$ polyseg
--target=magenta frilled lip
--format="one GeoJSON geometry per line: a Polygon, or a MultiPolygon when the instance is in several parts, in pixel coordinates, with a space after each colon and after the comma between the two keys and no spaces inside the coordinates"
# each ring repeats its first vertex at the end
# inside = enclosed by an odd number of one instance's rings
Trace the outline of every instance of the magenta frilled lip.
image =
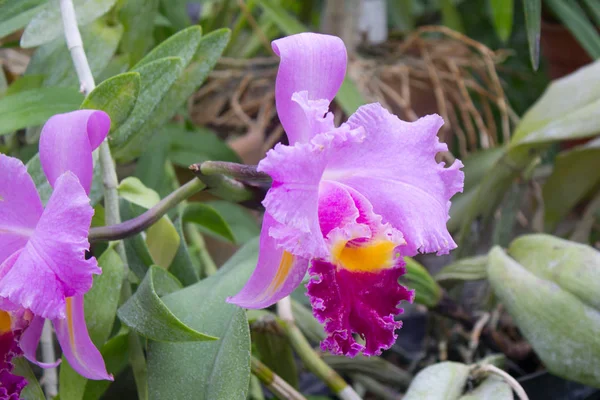
{"type": "Polygon", "coordinates": [[[323,349],[350,356],[358,354],[375,355],[391,346],[401,325],[395,318],[402,310],[398,307],[402,300],[412,301],[414,293],[397,283],[405,271],[403,257],[423,253],[445,254],[457,246],[446,228],[451,197],[463,188],[462,163],[457,160],[450,166],[435,161],[436,154],[447,150],[447,146],[438,140],[437,133],[444,121],[437,115],[430,115],[413,122],[402,121],[376,103],[362,106],[342,125],[336,127],[328,106],[338,91],[345,76],[347,57],[344,43],[338,37],[309,33],[304,33],[273,41],[273,49],[281,59],[276,85],[276,102],[278,114],[289,140],[290,146],[278,144],[260,163],[258,169],[272,176],[273,184],[263,203],[266,210],[261,234],[258,266],[245,287],[228,301],[246,308],[261,308],[269,306],[291,293],[302,281],[307,272],[311,276],[307,288],[316,318],[324,324],[328,336],[322,343],[323,349]],[[361,335],[364,345],[354,338],[361,335]]]}
{"type": "MultiPolygon", "coordinates": [[[[91,288],[94,274],[102,273],[95,258],[86,259],[85,252],[89,249],[88,234],[93,212],[88,196],[92,184],[93,166],[92,152],[106,137],[110,128],[110,119],[105,112],[91,110],[82,110],[53,116],[42,128],[39,149],[41,165],[53,190],[47,205],[43,206],[33,180],[20,160],[0,154],[0,258],[0,311],[15,312],[26,310],[36,315],[20,337],[19,347],[27,358],[35,362],[35,351],[39,342],[44,319],[52,320],[62,349],[70,364],[77,372],[89,379],[113,379],[106,371],[101,355],[89,338],[83,314],[83,295],[91,288]]],[[[51,365],[38,363],[45,368],[51,365]]]]}

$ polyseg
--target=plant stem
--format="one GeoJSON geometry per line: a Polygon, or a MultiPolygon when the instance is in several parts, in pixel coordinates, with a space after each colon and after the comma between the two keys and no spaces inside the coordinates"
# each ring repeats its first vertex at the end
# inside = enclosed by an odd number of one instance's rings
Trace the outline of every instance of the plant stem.
{"type": "MultiPolygon", "coordinates": [[[[60,0],[60,9],[62,17],[66,41],[80,82],[80,90],[87,95],[95,88],[95,83],[84,49],[76,18],[73,0],[60,0]]],[[[106,138],[100,145],[99,151],[104,189],[104,195],[107,226],[121,223],[117,189],[118,181],[115,167],[106,138]]],[[[145,370],[145,359],[139,338],[131,331],[130,336],[130,362],[133,368],[139,398],[144,400],[148,398],[147,387],[147,377],[135,367],[143,364],[145,370]]],[[[122,295],[131,296],[131,289],[128,277],[129,273],[127,258],[124,246],[121,242],[117,244],[116,249],[124,264],[124,273],[122,289],[122,295]]]]}
{"type": "Polygon", "coordinates": [[[194,223],[186,223],[184,227],[186,235],[189,241],[196,249],[201,263],[200,276],[203,277],[207,277],[217,272],[217,267],[214,261],[210,255],[206,246],[205,240],[201,233],[199,233],[197,228],[194,223]]]}
{"type": "Polygon", "coordinates": [[[151,226],[177,205],[194,194],[206,188],[206,185],[198,179],[193,179],[170,194],[153,207],[137,217],[121,223],[110,223],[107,215],[107,226],[94,228],[90,229],[89,238],[90,242],[118,240],[129,237],[141,232],[151,226]]]}
{"type": "Polygon", "coordinates": [[[483,375],[494,374],[502,378],[513,390],[516,393],[520,400],[529,400],[529,399],[525,391],[522,387],[517,380],[503,370],[493,365],[489,364],[485,364],[483,365],[477,365],[473,368],[472,373],[474,375],[483,375]]]}
{"type": "MultiPolygon", "coordinates": [[[[45,320],[42,332],[41,341],[40,339],[42,354],[42,360],[47,363],[52,363],[56,361],[56,357],[53,340],[53,332],[52,325],[50,320],[45,320]]],[[[47,399],[53,399],[58,393],[58,380],[56,368],[48,368],[43,370],[42,379],[44,389],[47,399]]]]}
{"type": "Polygon", "coordinates": [[[361,400],[361,397],[355,392],[353,388],[346,383],[341,376],[325,363],[314,350],[295,323],[291,306],[291,299],[287,297],[277,302],[277,312],[282,322],[283,327],[292,346],[303,362],[306,368],[326,383],[329,388],[342,400],[361,400]]]}
{"type": "Polygon", "coordinates": [[[260,361],[252,356],[251,361],[251,372],[278,398],[284,400],[307,400],[304,396],[298,392],[284,380],[276,374],[260,361]]]}

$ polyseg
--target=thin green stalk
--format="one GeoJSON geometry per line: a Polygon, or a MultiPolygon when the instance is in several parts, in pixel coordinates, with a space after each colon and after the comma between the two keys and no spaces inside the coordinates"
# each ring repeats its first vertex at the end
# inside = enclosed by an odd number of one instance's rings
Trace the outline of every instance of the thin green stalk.
{"type": "Polygon", "coordinates": [[[184,227],[187,237],[189,241],[196,249],[198,253],[198,256],[202,265],[201,268],[201,277],[207,277],[217,272],[217,267],[209,253],[206,247],[206,244],[204,238],[200,232],[199,234],[197,227],[192,223],[186,223],[184,227]]]}
{"type": "Polygon", "coordinates": [[[304,396],[298,392],[289,384],[256,358],[252,356],[251,361],[251,373],[255,376],[278,398],[282,400],[307,400],[304,396]]]}

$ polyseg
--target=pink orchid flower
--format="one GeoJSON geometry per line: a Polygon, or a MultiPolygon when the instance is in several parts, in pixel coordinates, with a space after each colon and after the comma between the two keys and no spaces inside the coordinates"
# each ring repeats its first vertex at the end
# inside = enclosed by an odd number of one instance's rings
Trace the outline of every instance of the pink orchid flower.
{"type": "Polygon", "coordinates": [[[44,367],[54,366],[59,363],[45,364],[36,361],[35,356],[45,318],[52,320],[62,350],[70,365],[80,374],[89,379],[113,379],[106,370],[102,356],[90,340],[84,320],[83,295],[91,288],[94,274],[102,273],[95,258],[86,259],[85,254],[89,248],[88,233],[93,212],[88,196],[91,186],[93,171],[92,151],[104,140],[110,128],[110,118],[103,111],[82,110],[51,117],[42,129],[39,148],[42,167],[50,184],[54,190],[44,209],[33,181],[22,162],[17,159],[0,154],[0,352],[5,364],[0,363],[0,378],[6,373],[10,356],[23,354],[30,360],[44,367]]]}
{"type": "Polygon", "coordinates": [[[316,317],[324,325],[328,336],[321,344],[322,349],[352,357],[361,352],[365,355],[378,355],[393,344],[397,336],[395,330],[402,326],[394,317],[403,311],[398,306],[402,300],[412,301],[415,293],[399,284],[398,280],[405,272],[403,257],[432,252],[444,255],[457,246],[446,228],[451,197],[463,188],[462,163],[458,160],[449,167],[435,161],[436,153],[447,150],[447,145],[438,142],[437,132],[444,122],[438,115],[429,115],[411,123],[400,120],[376,103],[362,106],[342,126],[336,127],[328,107],[341,85],[345,75],[347,56],[343,42],[338,37],[309,33],[303,33],[274,41],[272,47],[281,60],[276,82],[276,104],[279,117],[289,140],[289,146],[279,144],[259,163],[258,170],[271,175],[273,183],[263,203],[266,209],[261,233],[258,265],[245,287],[228,301],[246,308],[264,308],[287,296],[300,284],[308,270],[311,277],[306,289],[316,317]],[[363,345],[355,340],[353,334],[359,334],[367,342],[363,345]]]}

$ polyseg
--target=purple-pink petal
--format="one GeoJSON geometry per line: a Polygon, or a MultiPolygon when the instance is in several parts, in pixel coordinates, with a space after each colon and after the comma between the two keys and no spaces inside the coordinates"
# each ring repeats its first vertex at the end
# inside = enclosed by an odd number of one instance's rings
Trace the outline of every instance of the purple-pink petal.
{"type": "Polygon", "coordinates": [[[268,233],[271,227],[276,223],[269,214],[265,214],[260,239],[260,252],[257,266],[249,280],[241,291],[234,296],[228,298],[227,302],[246,308],[265,308],[290,294],[301,282],[305,275],[308,268],[308,260],[285,252],[283,248],[277,247],[275,241],[268,233]]]}
{"type": "Polygon", "coordinates": [[[79,110],[68,113],[55,115],[48,120],[44,126],[40,138],[39,149],[41,165],[51,186],[55,186],[55,182],[65,171],[71,171],[77,176],[86,193],[90,191],[93,174],[93,166],[92,151],[98,147],[107,135],[110,129],[110,118],[105,112],[94,110],[79,110]]]}
{"type": "Polygon", "coordinates": [[[310,100],[323,100],[328,103],[332,101],[343,81],[345,75],[347,59],[346,49],[342,40],[337,37],[311,33],[303,33],[273,41],[272,46],[274,51],[281,59],[276,82],[276,105],[279,118],[291,144],[298,142],[307,142],[313,137],[315,133],[306,122],[305,114],[300,105],[292,100],[293,93],[306,91],[310,100]]]}
{"type": "Polygon", "coordinates": [[[22,334],[19,342],[19,346],[23,352],[24,357],[31,362],[43,368],[53,368],[57,366],[61,363],[61,359],[59,358],[54,362],[46,363],[38,361],[36,354],[40,340],[45,320],[44,318],[35,316],[27,328],[22,334]]]}
{"type": "Polygon", "coordinates": [[[90,339],[85,321],[84,310],[84,302],[82,294],[67,299],[66,304],[66,318],[56,319],[52,320],[62,351],[70,366],[78,373],[87,379],[96,380],[113,380],[113,376],[107,372],[104,361],[101,354],[90,339]]]}
{"type": "Polygon", "coordinates": [[[43,211],[42,203],[34,184],[25,167],[20,160],[0,154],[0,265],[16,251],[24,247],[28,239],[32,234],[43,211]]]}
{"type": "Polygon", "coordinates": [[[327,337],[321,344],[321,348],[334,354],[354,357],[360,352],[368,356],[381,354],[381,350],[388,349],[394,343],[397,337],[395,331],[401,327],[403,323],[394,320],[394,316],[400,314],[403,310],[397,307],[402,300],[412,301],[413,292],[400,285],[397,280],[405,273],[405,268],[399,265],[390,269],[383,269],[376,272],[355,272],[344,269],[325,261],[313,260],[309,272],[313,278],[307,285],[307,294],[310,298],[315,317],[324,324],[327,337]],[[365,345],[358,343],[352,334],[358,334],[366,340],[365,345]]]}
{"type": "Polygon", "coordinates": [[[46,318],[65,318],[65,298],[87,292],[92,284],[92,275],[101,273],[95,258],[85,259],[85,253],[89,248],[89,243],[87,238],[93,212],[86,194],[73,173],[67,172],[56,180],[54,191],[43,213],[33,234],[25,246],[16,257],[12,256],[3,263],[0,269],[0,297],[6,298],[13,303],[30,310],[36,315],[46,318]]]}

